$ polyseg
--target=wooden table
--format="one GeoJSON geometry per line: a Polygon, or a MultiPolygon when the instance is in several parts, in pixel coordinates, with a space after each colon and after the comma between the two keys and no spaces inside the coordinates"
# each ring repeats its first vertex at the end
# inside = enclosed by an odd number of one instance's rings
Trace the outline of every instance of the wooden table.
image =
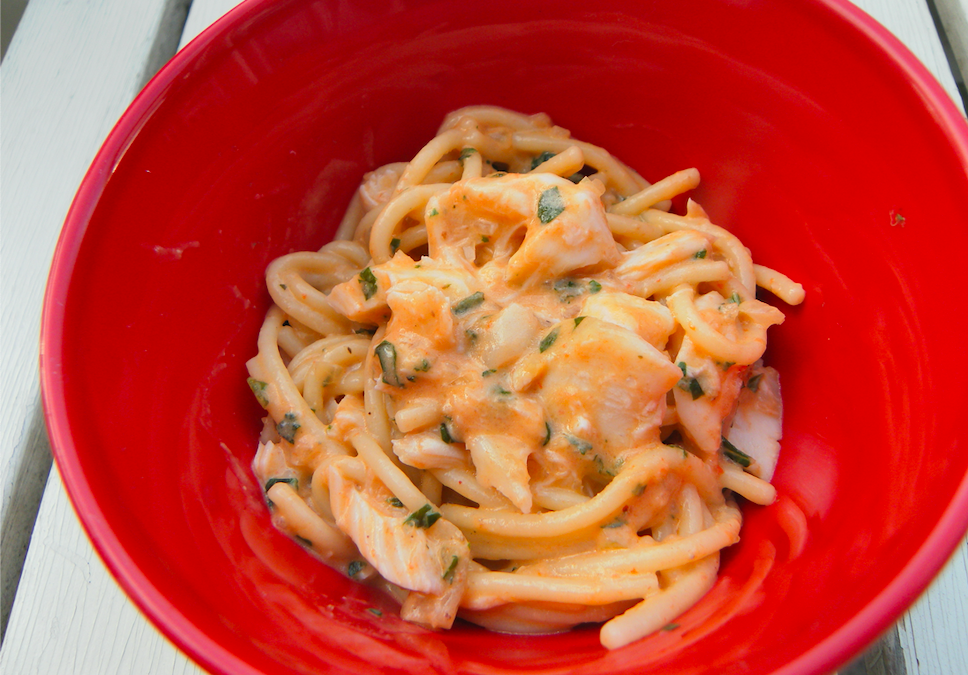
{"type": "MultiPolygon", "coordinates": [[[[2,620],[4,633],[0,656],[0,672],[9,675],[33,674],[202,673],[201,669],[174,647],[143,617],[110,576],[82,530],[51,459],[40,403],[37,363],[41,301],[54,246],[74,193],[98,148],[127,105],[156,70],[177,50],[236,4],[237,0],[92,0],[80,1],[30,0],[2,65],[2,155],[0,193],[2,232],[2,391],[0,453],[2,472],[2,620]]],[[[841,675],[968,675],[968,539],[927,592],[864,656],[840,671],[841,675]]],[[[919,57],[962,108],[965,86],[957,72],[968,73],[968,0],[857,0],[857,4],[895,34],[919,57]]]]}

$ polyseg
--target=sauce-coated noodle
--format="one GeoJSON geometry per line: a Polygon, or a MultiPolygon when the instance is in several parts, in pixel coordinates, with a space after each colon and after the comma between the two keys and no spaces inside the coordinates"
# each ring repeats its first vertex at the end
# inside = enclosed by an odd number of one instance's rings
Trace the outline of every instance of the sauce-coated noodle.
{"type": "Polygon", "coordinates": [[[293,253],[272,262],[266,277],[275,305],[267,314],[248,382],[268,414],[253,468],[272,502],[274,522],[347,576],[383,587],[402,601],[402,617],[433,628],[450,627],[457,615],[495,630],[548,633],[588,621],[603,622],[602,644],[614,649],[662,628],[704,596],[716,581],[720,550],[737,542],[742,521],[732,493],[761,504],[772,503],[782,415],[778,375],[761,363],[768,327],[784,321],[782,312],[755,299],[757,283],[793,305],[803,300],[803,288],[780,273],[754,264],[742,243],[690,201],[684,216],[669,213],[671,199],[699,184],[699,172],[688,168],[651,185],[603,149],[574,139],[543,115],[526,116],[494,107],[456,110],[411,162],[388,165],[366,174],[335,239],[317,252],[293,253]]]}

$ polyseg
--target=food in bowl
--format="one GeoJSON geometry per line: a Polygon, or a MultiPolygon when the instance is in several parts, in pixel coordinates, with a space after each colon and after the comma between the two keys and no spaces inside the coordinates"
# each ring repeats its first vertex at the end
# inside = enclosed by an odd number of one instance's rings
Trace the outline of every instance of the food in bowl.
{"type": "Polygon", "coordinates": [[[366,174],[333,241],[318,251],[286,254],[268,266],[267,285],[274,302],[259,333],[258,355],[248,362],[249,386],[268,413],[253,464],[278,527],[298,539],[318,557],[350,577],[381,588],[400,601],[402,618],[433,628],[450,628],[457,616],[500,632],[550,633],[588,622],[602,622],[601,643],[618,648],[670,625],[715,585],[721,550],[737,542],[742,519],[735,496],[766,506],[777,496],[770,482],[778,459],[783,415],[778,373],[762,363],[768,328],[785,320],[782,311],[755,298],[758,285],[792,305],[804,300],[804,289],[781,273],[754,264],[746,247],[690,200],[683,216],[672,213],[672,201],[700,183],[696,169],[683,170],[651,185],[604,149],[574,139],[545,115],[526,115],[495,107],[469,107],[448,114],[437,135],[408,163],[389,164],[366,174]]]}

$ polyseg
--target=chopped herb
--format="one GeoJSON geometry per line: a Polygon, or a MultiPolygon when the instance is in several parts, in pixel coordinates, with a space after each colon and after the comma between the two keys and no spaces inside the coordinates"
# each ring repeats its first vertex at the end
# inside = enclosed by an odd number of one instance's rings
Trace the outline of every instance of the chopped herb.
{"type": "Polygon", "coordinates": [[[612,529],[620,527],[624,525],[625,521],[617,517],[612,521],[608,523],[601,526],[604,529],[612,529]]]}
{"type": "Polygon", "coordinates": [[[293,490],[298,490],[298,478],[271,478],[266,481],[264,488],[265,492],[268,492],[271,487],[277,483],[288,483],[293,490]]]}
{"type": "Polygon", "coordinates": [[[383,373],[382,379],[384,383],[393,386],[400,387],[404,386],[397,371],[397,355],[394,345],[384,339],[374,350],[379,360],[383,373]]]}
{"type": "Polygon", "coordinates": [[[431,217],[439,215],[439,211],[435,208],[432,208],[430,212],[429,211],[429,216],[431,216],[431,217]]]}
{"type": "Polygon", "coordinates": [[[569,435],[567,437],[567,441],[578,450],[581,455],[584,455],[593,448],[592,444],[585,440],[569,435]]]}
{"type": "Polygon", "coordinates": [[[313,545],[312,541],[299,535],[295,535],[295,539],[304,546],[308,547],[312,547],[313,545]]]}
{"type": "Polygon", "coordinates": [[[698,380],[694,377],[688,375],[687,370],[687,366],[685,362],[680,361],[677,365],[683,373],[683,378],[681,378],[677,384],[679,388],[690,393],[692,395],[693,401],[704,395],[703,390],[698,380]]]}
{"type": "Polygon", "coordinates": [[[415,382],[417,379],[415,375],[408,375],[406,379],[411,382],[415,382]]]}
{"type": "Polygon", "coordinates": [[[579,316],[574,319],[574,324],[576,328],[577,328],[586,317],[584,316],[579,316]]]}
{"type": "Polygon", "coordinates": [[[360,328],[354,330],[355,335],[356,334],[372,336],[376,333],[376,329],[372,328],[360,328]]]}
{"type": "Polygon", "coordinates": [[[752,464],[752,458],[748,455],[740,450],[727,439],[721,436],[723,453],[729,459],[747,469],[752,464]]]}
{"type": "Polygon", "coordinates": [[[670,623],[668,624],[661,629],[664,631],[671,631],[676,629],[679,628],[679,624],[674,623],[670,623]]]}
{"type": "Polygon", "coordinates": [[[284,414],[283,418],[276,426],[277,431],[281,437],[290,443],[294,443],[296,432],[301,427],[294,412],[288,412],[284,414]]]}
{"type": "Polygon", "coordinates": [[[556,155],[556,153],[548,151],[545,151],[533,158],[531,164],[530,169],[533,170],[556,155]]]}
{"type": "Polygon", "coordinates": [[[482,372],[482,377],[487,377],[497,372],[496,369],[489,369],[482,372]]]}
{"type": "Polygon", "coordinates": [[[350,578],[355,578],[366,566],[366,562],[358,560],[353,560],[348,564],[347,573],[350,578]]]}
{"type": "Polygon", "coordinates": [[[485,244],[490,241],[491,241],[491,238],[485,234],[481,234],[481,242],[485,243],[485,244]]]}
{"type": "Polygon", "coordinates": [[[694,254],[693,257],[695,259],[702,259],[706,258],[707,253],[707,249],[702,249],[694,254]]]}
{"type": "Polygon", "coordinates": [[[414,370],[418,372],[426,372],[430,370],[431,365],[428,359],[424,358],[420,364],[414,367],[414,370]]]}
{"type": "Polygon", "coordinates": [[[556,328],[543,338],[539,344],[539,352],[543,353],[553,345],[557,338],[559,332],[559,328],[556,328]]]}
{"type": "Polygon", "coordinates": [[[493,391],[497,394],[503,396],[511,396],[512,392],[504,388],[500,385],[498,385],[493,388],[493,391]]]}
{"type": "Polygon", "coordinates": [[[291,326],[291,324],[287,318],[282,324],[282,326],[291,326]]]}
{"type": "Polygon", "coordinates": [[[565,210],[565,204],[558,187],[556,186],[543,191],[539,199],[537,214],[541,223],[546,224],[552,221],[565,210]]]}
{"type": "Polygon", "coordinates": [[[457,566],[459,562],[459,557],[456,555],[454,555],[447,569],[442,576],[443,579],[447,581],[452,583],[456,570],[457,566]]]}
{"type": "Polygon", "coordinates": [[[762,376],[762,373],[758,373],[758,374],[751,376],[747,382],[745,386],[754,393],[758,393],[758,388],[760,384],[762,376]]]}
{"type": "Polygon", "coordinates": [[[425,529],[430,527],[441,517],[440,513],[435,511],[429,502],[412,513],[405,519],[405,523],[413,526],[425,529]]]}
{"type": "Polygon", "coordinates": [[[359,273],[359,282],[365,299],[368,300],[376,294],[377,290],[377,280],[369,266],[359,273]]]}
{"type": "Polygon", "coordinates": [[[545,422],[546,431],[546,435],[542,442],[542,446],[546,446],[550,442],[552,431],[549,422],[545,422]]]}
{"type": "Polygon", "coordinates": [[[265,392],[268,385],[266,382],[255,379],[256,378],[249,377],[247,379],[247,383],[260,404],[264,408],[268,406],[269,400],[265,392]]]}
{"type": "Polygon", "coordinates": [[[573,299],[583,294],[584,288],[582,284],[570,278],[557,280],[553,285],[553,289],[558,293],[560,301],[568,303],[573,299]]]}
{"type": "Polygon", "coordinates": [[[602,289],[602,285],[596,280],[593,279],[589,281],[589,289],[590,293],[599,293],[602,289]]]}
{"type": "Polygon", "coordinates": [[[720,364],[723,369],[724,370],[728,370],[733,366],[735,365],[735,362],[731,362],[727,361],[720,364]]]}
{"type": "Polygon", "coordinates": [[[483,292],[479,291],[464,298],[453,305],[452,310],[455,315],[461,315],[478,306],[483,303],[485,298],[483,292]]]}
{"type": "Polygon", "coordinates": [[[582,173],[577,172],[568,177],[568,180],[575,184],[579,183],[586,177],[582,173]]]}
{"type": "Polygon", "coordinates": [[[399,238],[393,237],[390,242],[391,254],[395,253],[400,247],[401,241],[399,238]]]}
{"type": "Polygon", "coordinates": [[[472,147],[466,147],[462,149],[458,160],[462,161],[467,158],[476,153],[478,151],[472,147]]]}
{"type": "Polygon", "coordinates": [[[633,489],[633,496],[641,496],[644,492],[646,488],[646,484],[637,484],[633,489]]]}
{"type": "Polygon", "coordinates": [[[450,434],[445,422],[442,422],[440,426],[440,431],[441,439],[446,443],[450,444],[455,442],[454,438],[450,434]]]}
{"type": "Polygon", "coordinates": [[[734,291],[729,298],[728,301],[732,303],[739,304],[742,302],[740,295],[736,292],[734,291]]]}
{"type": "Polygon", "coordinates": [[[285,284],[279,284],[280,288],[283,290],[287,290],[287,285],[285,284]]]}
{"type": "Polygon", "coordinates": [[[469,341],[473,343],[477,340],[479,336],[477,332],[471,329],[465,330],[465,334],[469,341]]]}
{"type": "Polygon", "coordinates": [[[394,507],[400,508],[404,507],[403,501],[394,496],[386,500],[387,503],[394,507]]]}
{"type": "Polygon", "coordinates": [[[383,615],[382,611],[380,609],[376,608],[367,608],[367,611],[377,617],[382,617],[383,615]]]}

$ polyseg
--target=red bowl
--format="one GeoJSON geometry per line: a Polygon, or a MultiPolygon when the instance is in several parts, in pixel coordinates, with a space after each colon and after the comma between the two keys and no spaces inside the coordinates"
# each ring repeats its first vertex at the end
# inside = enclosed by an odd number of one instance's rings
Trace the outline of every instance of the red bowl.
{"type": "Polygon", "coordinates": [[[94,544],[125,590],[160,629],[203,666],[217,673],[399,672],[468,673],[825,673],[837,667],[887,628],[929,583],[968,528],[968,437],[960,420],[968,403],[963,337],[948,297],[962,276],[941,254],[967,250],[968,129],[956,108],[924,68],[895,39],[844,0],[642,2],[638,0],[588,2],[494,0],[486,4],[401,0],[396,2],[255,0],[238,7],[183,50],[147,86],[110,134],[79,190],[57,248],[45,303],[41,363],[45,407],[54,453],[70,495],[94,544]],[[385,162],[410,159],[451,109],[480,102],[549,115],[579,138],[605,146],[651,180],[696,165],[705,180],[693,196],[751,247],[756,259],[803,282],[808,296],[771,335],[768,359],[782,374],[786,404],[785,441],[775,482],[782,500],[768,508],[747,507],[742,542],[727,553],[717,588],[681,621],[684,628],[609,653],[599,645],[597,627],[540,637],[499,635],[466,624],[438,634],[402,622],[390,602],[328,569],[272,527],[250,467],[262,414],[245,383],[244,361],[254,354],[257,331],[270,301],[262,275],[272,258],[327,242],[363,172],[385,162]],[[807,541],[791,541],[785,519],[795,506],[806,515],[807,541]]]}

